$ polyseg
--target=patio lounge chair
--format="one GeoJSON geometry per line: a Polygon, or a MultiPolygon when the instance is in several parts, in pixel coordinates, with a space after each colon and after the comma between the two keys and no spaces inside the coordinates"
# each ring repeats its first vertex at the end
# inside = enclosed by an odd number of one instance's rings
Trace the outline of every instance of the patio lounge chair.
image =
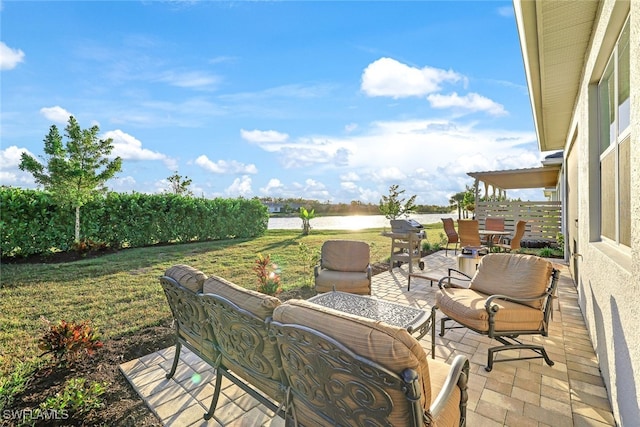
{"type": "Polygon", "coordinates": [[[371,285],[372,269],[370,265],[370,249],[368,244],[360,241],[340,240],[328,240],[322,245],[320,263],[314,268],[315,288],[318,293],[328,292],[333,290],[365,295],[371,295],[371,285]]]}
{"type": "Polygon", "coordinates": [[[552,304],[558,281],[559,273],[550,262],[532,255],[508,254],[487,254],[481,260],[468,288],[462,288],[450,283],[446,276],[437,283],[441,290],[436,294],[436,303],[432,308],[434,319],[438,308],[446,316],[441,319],[441,329],[440,336],[444,336],[446,329],[464,327],[496,340],[503,345],[488,349],[486,371],[491,371],[494,363],[506,361],[543,358],[549,366],[554,365],[543,346],[534,342],[524,343],[517,338],[521,335],[538,335],[547,336],[552,304]],[[502,358],[494,361],[494,353],[509,350],[525,350],[532,350],[536,355],[530,356],[525,353],[519,357],[502,358]],[[446,327],[446,322],[452,320],[462,326],[446,327]]]}

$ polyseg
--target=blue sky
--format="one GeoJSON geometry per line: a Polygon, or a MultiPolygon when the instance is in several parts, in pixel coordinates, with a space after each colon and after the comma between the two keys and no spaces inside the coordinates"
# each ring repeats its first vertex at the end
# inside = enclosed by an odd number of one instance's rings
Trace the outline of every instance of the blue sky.
{"type": "MultiPolygon", "coordinates": [[[[123,158],[123,171],[107,185],[115,191],[155,193],[168,190],[167,178],[176,172],[193,180],[192,192],[204,197],[300,197],[324,201],[377,203],[392,184],[398,184],[422,204],[446,205],[451,195],[474,183],[467,172],[539,166],[545,153],[538,153],[513,9],[510,1],[313,2],[180,1],[58,2],[4,1],[0,4],[1,34],[0,45],[1,111],[0,182],[5,185],[35,188],[32,177],[18,169],[21,151],[42,156],[43,140],[52,124],[63,130],[70,114],[75,116],[83,129],[98,124],[102,138],[113,138],[115,154],[123,158]]],[[[509,191],[508,196],[534,200],[543,199],[541,190],[509,191]]]]}

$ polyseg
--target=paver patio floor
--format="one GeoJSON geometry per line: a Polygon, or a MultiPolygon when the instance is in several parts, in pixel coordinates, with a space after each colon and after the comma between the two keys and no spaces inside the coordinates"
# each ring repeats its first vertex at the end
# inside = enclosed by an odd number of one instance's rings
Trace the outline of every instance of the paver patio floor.
{"type": "MultiPolygon", "coordinates": [[[[616,426],[594,351],[578,303],[577,292],[567,266],[560,260],[552,260],[562,270],[548,338],[536,337],[530,339],[542,341],[555,365],[549,368],[541,359],[497,363],[491,372],[485,372],[487,348],[495,344],[488,338],[466,329],[450,331],[443,337],[436,335],[436,359],[450,361],[458,354],[466,354],[471,363],[467,426],[472,427],[496,426],[616,426]]],[[[165,426],[282,426],[285,422],[227,380],[223,379],[224,387],[213,419],[205,422],[202,417],[209,405],[213,391],[214,372],[207,364],[183,347],[181,358],[176,375],[170,381],[165,378],[174,354],[174,348],[170,347],[134,360],[123,363],[119,368],[148,406],[165,426]]],[[[417,278],[411,279],[411,290],[407,291],[407,265],[373,276],[373,295],[379,298],[429,310],[435,298],[436,284],[431,287],[428,280],[417,278]]],[[[424,258],[425,266],[424,272],[446,272],[447,267],[456,267],[456,258],[452,251],[441,251],[424,258]]],[[[431,337],[429,333],[419,341],[430,358],[431,337]]],[[[422,272],[414,265],[414,273],[422,272]]]]}

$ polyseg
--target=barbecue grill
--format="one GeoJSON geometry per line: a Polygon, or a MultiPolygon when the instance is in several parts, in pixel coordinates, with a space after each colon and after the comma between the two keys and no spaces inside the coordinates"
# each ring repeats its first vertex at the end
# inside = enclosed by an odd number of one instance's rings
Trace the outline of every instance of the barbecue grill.
{"type": "Polygon", "coordinates": [[[424,227],[418,222],[412,219],[399,219],[394,220],[390,220],[391,227],[393,233],[422,233],[422,238],[424,238],[424,227]]]}
{"type": "Polygon", "coordinates": [[[424,262],[420,261],[421,257],[421,240],[425,238],[426,234],[423,226],[417,221],[410,219],[390,220],[392,232],[381,233],[386,237],[390,237],[392,242],[391,246],[390,271],[397,263],[398,267],[404,263],[408,263],[409,267],[409,273],[412,273],[412,268],[414,261],[418,261],[418,266],[422,271],[424,268],[424,262]]]}

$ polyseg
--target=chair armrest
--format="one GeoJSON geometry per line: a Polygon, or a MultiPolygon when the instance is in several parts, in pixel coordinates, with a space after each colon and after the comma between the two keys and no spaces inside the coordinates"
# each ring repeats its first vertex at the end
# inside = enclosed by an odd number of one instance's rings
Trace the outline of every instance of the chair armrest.
{"type": "MultiPolygon", "coordinates": [[[[471,277],[469,275],[461,271],[454,268],[448,268],[448,275],[451,276],[451,273],[454,272],[460,275],[464,276],[464,280],[469,279],[470,281],[471,277]]],[[[463,280],[462,278],[461,280],[463,280]]]]}
{"type": "Polygon", "coordinates": [[[321,268],[321,264],[317,264],[319,265],[314,266],[314,277],[316,277],[317,278],[319,274],[321,268]]]}
{"type": "Polygon", "coordinates": [[[439,280],[438,285],[439,289],[449,288],[448,287],[462,288],[464,287],[451,283],[451,279],[455,279],[461,281],[468,281],[472,280],[470,276],[458,270],[453,268],[449,268],[447,276],[443,277],[439,280]],[[463,277],[452,276],[453,271],[459,275],[463,277]]]}
{"type": "Polygon", "coordinates": [[[372,277],[372,268],[370,264],[366,266],[368,267],[366,269],[367,277],[369,279],[373,278],[372,277]]]}
{"type": "Polygon", "coordinates": [[[492,302],[497,299],[513,302],[520,303],[531,302],[539,300],[546,298],[550,295],[547,291],[545,293],[537,297],[524,298],[520,298],[503,295],[498,294],[489,296],[485,303],[485,308],[488,312],[493,311],[494,313],[498,311],[499,307],[492,302]]]}
{"type": "Polygon", "coordinates": [[[448,400],[455,387],[460,387],[461,391],[461,401],[466,403],[467,397],[466,389],[470,366],[467,357],[462,355],[457,355],[451,365],[451,368],[443,386],[436,398],[431,402],[430,411],[434,419],[437,418],[439,414],[446,406],[448,400]]]}

